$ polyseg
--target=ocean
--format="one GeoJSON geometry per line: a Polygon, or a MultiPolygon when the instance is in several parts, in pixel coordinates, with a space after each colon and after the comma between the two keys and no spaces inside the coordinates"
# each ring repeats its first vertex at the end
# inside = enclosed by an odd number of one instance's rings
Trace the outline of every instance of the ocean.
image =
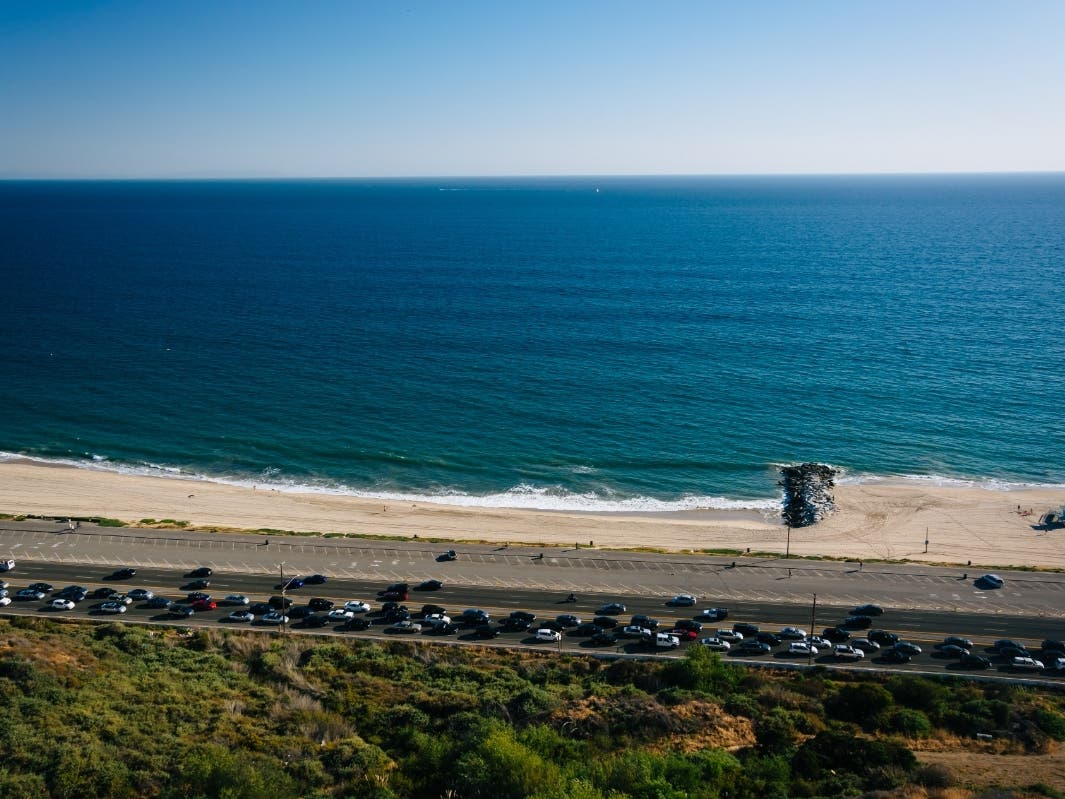
{"type": "Polygon", "coordinates": [[[779,464],[816,460],[842,468],[844,481],[897,478],[1001,487],[1065,483],[1065,174],[976,176],[738,177],[0,183],[0,270],[4,313],[0,335],[0,458],[26,457],[93,468],[274,487],[490,506],[609,511],[775,506],[779,464]]]}

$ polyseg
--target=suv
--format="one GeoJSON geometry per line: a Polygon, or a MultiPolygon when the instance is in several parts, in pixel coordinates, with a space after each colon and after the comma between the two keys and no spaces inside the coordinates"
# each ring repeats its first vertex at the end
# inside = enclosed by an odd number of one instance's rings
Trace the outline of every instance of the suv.
{"type": "Polygon", "coordinates": [[[653,631],[657,630],[660,624],[659,620],[655,619],[643,614],[632,615],[630,622],[630,626],[639,626],[653,631]]]}
{"type": "Polygon", "coordinates": [[[885,630],[875,629],[870,631],[866,636],[869,640],[884,646],[891,646],[901,639],[897,634],[885,630]]]}
{"type": "Polygon", "coordinates": [[[1012,658],[1010,664],[1013,669],[1025,671],[1042,671],[1045,665],[1031,657],[1017,656],[1012,658]]]}
{"type": "Polygon", "coordinates": [[[660,632],[655,634],[654,641],[656,648],[663,648],[674,649],[680,646],[680,639],[675,635],[660,632]]]}

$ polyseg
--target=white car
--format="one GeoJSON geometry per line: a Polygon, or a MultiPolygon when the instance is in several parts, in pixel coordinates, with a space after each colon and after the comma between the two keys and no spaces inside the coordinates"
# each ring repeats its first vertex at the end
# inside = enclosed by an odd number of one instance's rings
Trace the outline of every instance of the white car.
{"type": "Polygon", "coordinates": [[[730,643],[717,637],[707,637],[700,640],[700,644],[712,650],[712,651],[725,652],[729,651],[731,647],[730,643]]]}
{"type": "Polygon", "coordinates": [[[343,608],[335,608],[328,613],[326,618],[332,622],[345,622],[351,619],[354,615],[353,611],[343,608]]]}
{"type": "Polygon", "coordinates": [[[9,596],[0,597],[0,608],[11,604],[12,600],[9,596]]]}
{"type": "Polygon", "coordinates": [[[15,567],[15,561],[11,559],[0,560],[0,572],[7,572],[13,570],[15,567]]]}
{"type": "Polygon", "coordinates": [[[665,648],[674,649],[680,646],[680,640],[678,636],[669,633],[659,632],[655,634],[655,646],[659,648],[665,648]]]}
{"type": "Polygon", "coordinates": [[[823,637],[815,635],[810,635],[805,637],[805,642],[817,647],[820,648],[830,649],[832,647],[832,643],[823,637]]]}
{"type": "Polygon", "coordinates": [[[51,604],[51,608],[55,610],[62,610],[69,611],[74,609],[76,605],[72,600],[59,598],[52,601],[51,604]]]}
{"type": "Polygon", "coordinates": [[[240,594],[229,594],[224,597],[221,604],[230,605],[245,606],[250,605],[250,600],[247,596],[240,594]]]}
{"type": "Polygon", "coordinates": [[[249,610],[235,610],[228,614],[226,618],[232,622],[247,623],[254,621],[254,616],[249,610]]]}
{"type": "Polygon", "coordinates": [[[744,638],[743,634],[729,629],[718,629],[716,636],[720,639],[726,641],[735,642],[742,641],[744,638]]]}
{"type": "Polygon", "coordinates": [[[429,614],[424,617],[424,622],[431,626],[435,626],[449,624],[453,621],[448,615],[436,613],[438,614],[429,614]]]}
{"type": "Polygon", "coordinates": [[[650,635],[651,631],[649,629],[636,625],[628,625],[622,629],[621,634],[623,637],[632,638],[643,638],[650,635]]]}
{"type": "Polygon", "coordinates": [[[837,659],[846,660],[851,660],[855,661],[864,659],[864,652],[849,645],[845,644],[838,644],[833,649],[833,654],[837,659]]]}
{"type": "Polygon", "coordinates": [[[697,602],[697,597],[689,594],[680,594],[673,597],[670,601],[670,605],[681,607],[693,607],[697,602]]]}
{"type": "Polygon", "coordinates": [[[289,620],[288,616],[275,611],[264,614],[261,618],[260,623],[268,625],[278,625],[287,624],[289,620]]]}
{"type": "Polygon", "coordinates": [[[537,641],[553,642],[557,642],[561,640],[562,634],[558,631],[546,628],[541,628],[536,631],[535,637],[537,641]]]}
{"type": "Polygon", "coordinates": [[[780,631],[779,636],[784,639],[802,641],[806,639],[808,634],[805,630],[795,627],[785,627],[780,631]]]}
{"type": "Polygon", "coordinates": [[[866,653],[876,652],[881,648],[880,644],[865,638],[854,638],[849,642],[852,647],[860,650],[866,653]]]}
{"type": "Polygon", "coordinates": [[[112,601],[108,601],[101,605],[100,610],[102,613],[115,614],[123,614],[127,612],[127,605],[120,602],[112,601]]]}
{"type": "Polygon", "coordinates": [[[343,608],[354,613],[362,613],[369,612],[370,606],[367,602],[354,600],[345,603],[343,608]]]}
{"type": "Polygon", "coordinates": [[[817,647],[804,641],[795,641],[789,645],[787,652],[790,655],[810,657],[818,655],[818,651],[817,647]]]}

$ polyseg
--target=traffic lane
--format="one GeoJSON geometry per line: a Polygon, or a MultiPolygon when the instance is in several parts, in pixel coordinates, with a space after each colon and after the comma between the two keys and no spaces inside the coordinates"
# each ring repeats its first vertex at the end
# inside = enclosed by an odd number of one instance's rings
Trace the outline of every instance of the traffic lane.
{"type": "MultiPolygon", "coordinates": [[[[532,589],[516,589],[487,586],[447,585],[439,591],[411,592],[407,605],[416,609],[425,603],[466,607],[488,606],[505,614],[518,609],[534,611],[543,618],[569,612],[590,619],[596,609],[608,602],[619,601],[629,605],[629,613],[642,613],[658,618],[670,626],[677,620],[694,618],[699,608],[673,608],[662,596],[579,595],[577,603],[565,603],[565,593],[532,589]]],[[[959,635],[987,641],[1005,637],[1038,640],[1065,637],[1065,625],[1060,620],[1035,617],[909,609],[888,611],[885,616],[874,619],[873,626],[928,640],[937,635],[959,635]]],[[[6,576],[15,588],[39,580],[54,584],[58,588],[68,584],[82,584],[91,589],[104,585],[120,590],[147,588],[174,600],[185,598],[181,586],[189,585],[188,571],[143,568],[131,580],[113,581],[104,579],[114,570],[81,564],[48,564],[33,562],[6,576]]],[[[710,630],[739,621],[751,622],[771,631],[787,626],[803,627],[814,633],[843,621],[852,606],[803,604],[785,601],[763,602],[723,602],[730,612],[726,623],[705,625],[710,630]]],[[[278,575],[224,573],[212,575],[208,592],[216,598],[236,592],[262,601],[279,592],[278,575]]],[[[373,602],[384,584],[372,580],[332,580],[326,583],[287,592],[293,599],[319,596],[335,601],[357,599],[373,602]]]]}
{"type": "MultiPolygon", "coordinates": [[[[305,635],[361,638],[371,640],[399,640],[501,647],[516,647],[573,654],[612,655],[665,658],[682,657],[689,646],[699,646],[698,642],[682,645],[674,650],[665,650],[622,638],[615,646],[595,647],[585,638],[565,636],[557,643],[540,641],[526,632],[504,633],[493,639],[479,638],[474,631],[465,630],[454,636],[442,636],[425,633],[406,635],[389,633],[381,622],[364,631],[347,631],[340,625],[314,629],[301,628],[297,623],[284,626],[227,622],[225,617],[231,608],[197,613],[191,618],[177,619],[164,612],[146,609],[141,605],[133,605],[127,613],[116,616],[101,614],[88,601],[73,611],[56,611],[47,606],[31,603],[8,606],[0,615],[26,615],[51,617],[60,620],[107,622],[114,621],[194,629],[227,628],[279,635],[305,635]]],[[[787,656],[783,645],[764,655],[754,656],[732,652],[723,654],[726,661],[742,665],[769,665],[792,668],[815,665],[833,668],[897,673],[934,674],[952,673],[961,676],[995,676],[1011,680],[1038,678],[1048,684],[1065,683],[1065,675],[1049,670],[1036,675],[1011,669],[1005,659],[994,657],[992,669],[985,671],[962,668],[957,661],[937,657],[934,650],[927,649],[907,663],[886,663],[875,655],[858,662],[842,662],[824,652],[813,658],[787,656]]]]}
{"type": "MultiPolygon", "coordinates": [[[[497,618],[519,609],[534,612],[542,619],[570,613],[590,621],[596,609],[606,602],[619,601],[628,605],[628,615],[640,613],[659,619],[664,628],[671,628],[678,620],[694,618],[699,609],[671,607],[659,597],[627,597],[615,594],[596,597],[583,596],[571,604],[560,594],[476,586],[445,586],[439,591],[413,592],[405,604],[416,613],[422,604],[440,604],[456,615],[465,607],[482,607],[497,618]]],[[[963,635],[986,645],[996,638],[1012,638],[1030,642],[1062,637],[1062,626],[1041,618],[1018,617],[989,619],[985,614],[903,611],[890,611],[884,616],[875,619],[872,626],[897,632],[905,639],[929,645],[948,635],[963,635]]],[[[842,621],[850,608],[818,606],[816,618],[811,619],[812,608],[788,603],[749,602],[729,604],[729,618],[719,623],[705,623],[703,635],[711,635],[717,628],[729,628],[738,620],[755,624],[773,633],[785,626],[799,626],[815,634],[842,621]]],[[[103,584],[121,591],[141,586],[173,600],[185,601],[187,592],[178,588],[189,583],[182,573],[146,569],[130,581],[104,581],[102,572],[84,569],[80,564],[58,564],[51,570],[21,576],[26,583],[42,579],[60,588],[67,584],[82,584],[91,590],[103,584]]],[[[286,592],[293,601],[304,603],[316,595],[339,603],[354,599],[376,603],[380,582],[332,580],[325,584],[286,592]]],[[[279,592],[273,580],[263,575],[215,574],[207,591],[217,600],[228,594],[243,594],[255,601],[264,601],[279,592]]],[[[852,637],[862,637],[863,631],[853,630],[852,637]]],[[[12,593],[23,584],[13,584],[12,593]]]]}

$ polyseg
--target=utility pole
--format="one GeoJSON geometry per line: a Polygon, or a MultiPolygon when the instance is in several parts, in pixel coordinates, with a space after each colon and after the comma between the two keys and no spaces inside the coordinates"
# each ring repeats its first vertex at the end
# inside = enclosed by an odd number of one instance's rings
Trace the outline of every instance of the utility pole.
{"type": "Polygon", "coordinates": [[[787,533],[786,548],[785,559],[790,559],[790,542],[791,526],[790,521],[787,524],[787,533]]]}
{"type": "MultiPolygon", "coordinates": [[[[817,603],[816,594],[813,594],[813,599],[811,617],[811,623],[810,636],[815,635],[816,623],[816,607],[817,603]]],[[[812,665],[813,655],[812,648],[808,656],[808,665],[812,665]]]]}
{"type": "Polygon", "coordinates": [[[287,619],[286,594],[286,585],[284,575],[284,564],[283,560],[280,564],[281,590],[281,616],[282,620],[281,625],[281,631],[283,635],[286,633],[286,626],[285,619],[287,619]]]}

